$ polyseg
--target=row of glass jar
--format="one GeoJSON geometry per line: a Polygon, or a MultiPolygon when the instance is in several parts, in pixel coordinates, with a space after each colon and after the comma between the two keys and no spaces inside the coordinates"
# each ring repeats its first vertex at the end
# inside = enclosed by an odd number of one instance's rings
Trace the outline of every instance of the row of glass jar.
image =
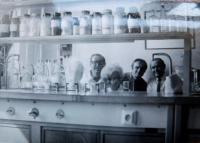
{"type": "Polygon", "coordinates": [[[33,14],[30,15],[26,14],[20,19],[19,33],[19,36],[48,36],[53,35],[51,36],[58,35],[78,35],[105,34],[110,34],[133,33],[139,33],[141,32],[140,21],[140,15],[137,9],[133,7],[131,8],[130,9],[128,14],[125,13],[125,9],[122,7],[118,7],[113,17],[112,10],[108,9],[104,10],[103,13],[98,12],[94,12],[91,16],[90,11],[86,10],[83,10],[79,19],[76,17],[72,17],[72,12],[68,11],[62,13],[61,17],[61,13],[55,12],[52,17],[50,13],[43,13],[40,19],[39,15],[33,14]]]}
{"type": "Polygon", "coordinates": [[[72,12],[68,11],[62,13],[55,12],[52,17],[50,13],[42,13],[41,16],[35,13],[29,14],[25,14],[20,18],[16,16],[14,11],[10,20],[10,26],[7,20],[1,20],[5,22],[0,24],[0,37],[6,37],[10,36],[13,37],[36,36],[43,36],[66,35],[77,35],[106,34],[120,34],[124,33],[159,32],[187,32],[188,25],[199,23],[192,21],[188,22],[184,19],[179,19],[181,18],[175,16],[167,17],[165,13],[161,11],[161,13],[158,17],[155,13],[155,11],[148,17],[145,20],[141,18],[139,11],[134,7],[129,8],[129,12],[125,14],[125,9],[122,7],[117,7],[114,15],[112,14],[112,10],[108,9],[104,10],[102,13],[98,12],[95,12],[91,15],[89,10],[83,10],[79,19],[76,17],[72,17],[72,12]]]}

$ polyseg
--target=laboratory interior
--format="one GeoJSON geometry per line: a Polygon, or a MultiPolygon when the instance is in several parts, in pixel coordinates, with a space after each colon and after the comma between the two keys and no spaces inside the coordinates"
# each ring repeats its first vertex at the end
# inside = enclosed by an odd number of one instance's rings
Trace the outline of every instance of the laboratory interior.
{"type": "Polygon", "coordinates": [[[200,1],[196,0],[0,0],[0,143],[200,143],[200,1]]]}

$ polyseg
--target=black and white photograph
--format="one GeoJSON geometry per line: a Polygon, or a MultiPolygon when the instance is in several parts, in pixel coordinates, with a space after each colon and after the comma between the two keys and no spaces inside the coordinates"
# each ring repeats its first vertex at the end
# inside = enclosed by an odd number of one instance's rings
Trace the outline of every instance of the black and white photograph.
{"type": "Polygon", "coordinates": [[[0,0],[0,143],[200,143],[200,1],[196,0],[0,0]]]}

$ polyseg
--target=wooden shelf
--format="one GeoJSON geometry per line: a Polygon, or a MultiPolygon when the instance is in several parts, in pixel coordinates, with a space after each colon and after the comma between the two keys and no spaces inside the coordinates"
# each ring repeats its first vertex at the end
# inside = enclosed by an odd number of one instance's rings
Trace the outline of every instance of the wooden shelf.
{"type": "Polygon", "coordinates": [[[0,38],[0,42],[1,44],[18,43],[26,43],[24,42],[31,43],[75,43],[110,43],[133,42],[136,40],[155,40],[174,39],[187,39],[191,38],[191,35],[188,33],[173,33],[169,32],[171,33],[148,33],[140,34],[142,33],[136,34],[123,34],[103,35],[82,35],[62,36],[57,36],[31,37],[12,37],[0,38]]]}

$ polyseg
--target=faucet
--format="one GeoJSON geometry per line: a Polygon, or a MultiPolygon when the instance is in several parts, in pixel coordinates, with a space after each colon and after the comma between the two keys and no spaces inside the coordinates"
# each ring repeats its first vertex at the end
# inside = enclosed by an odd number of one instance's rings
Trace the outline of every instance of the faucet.
{"type": "Polygon", "coordinates": [[[164,53],[153,53],[152,55],[152,59],[154,59],[156,55],[157,56],[164,56],[168,58],[169,62],[169,75],[172,75],[172,60],[170,56],[168,55],[170,54],[164,53]]]}

